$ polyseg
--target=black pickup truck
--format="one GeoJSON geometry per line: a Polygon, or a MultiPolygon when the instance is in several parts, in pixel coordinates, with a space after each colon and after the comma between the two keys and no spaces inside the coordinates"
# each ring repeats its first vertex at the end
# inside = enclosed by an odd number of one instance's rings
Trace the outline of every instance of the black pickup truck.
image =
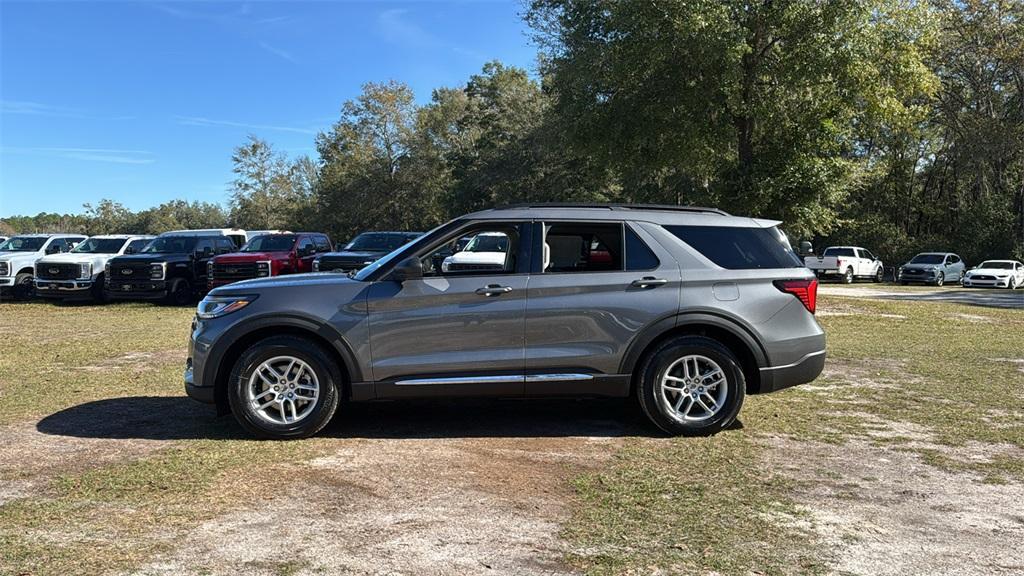
{"type": "Polygon", "coordinates": [[[237,245],[227,236],[176,232],[159,236],[138,254],[121,256],[110,259],[106,264],[104,292],[109,300],[153,300],[175,305],[187,305],[207,289],[207,262],[217,255],[237,251],[237,245]]]}

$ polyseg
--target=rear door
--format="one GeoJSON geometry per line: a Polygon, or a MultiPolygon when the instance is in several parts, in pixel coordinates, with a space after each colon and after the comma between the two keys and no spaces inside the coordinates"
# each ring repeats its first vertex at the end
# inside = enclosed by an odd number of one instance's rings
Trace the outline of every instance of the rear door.
{"type": "Polygon", "coordinates": [[[535,230],[535,262],[528,292],[526,320],[526,394],[600,393],[604,384],[615,387],[617,381],[602,376],[617,374],[627,347],[643,329],[662,319],[676,314],[679,307],[681,274],[676,260],[642,228],[631,223],[587,221],[546,221],[538,224],[535,230]]]}
{"type": "Polygon", "coordinates": [[[303,273],[312,271],[312,263],[317,254],[315,242],[311,236],[301,236],[295,248],[297,259],[298,268],[297,272],[303,273]]]}
{"type": "Polygon", "coordinates": [[[523,391],[524,320],[529,276],[531,223],[511,222],[471,223],[417,252],[423,266],[423,278],[399,282],[383,279],[370,285],[367,301],[371,336],[372,373],[378,397],[489,395],[521,395],[523,391]],[[446,273],[435,265],[437,255],[467,233],[501,233],[510,237],[504,262],[446,273]]]}

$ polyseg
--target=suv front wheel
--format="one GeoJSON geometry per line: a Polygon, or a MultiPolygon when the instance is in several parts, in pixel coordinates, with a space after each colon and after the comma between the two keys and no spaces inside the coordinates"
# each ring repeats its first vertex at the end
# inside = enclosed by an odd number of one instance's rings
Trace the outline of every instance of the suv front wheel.
{"type": "Polygon", "coordinates": [[[650,420],[665,432],[675,435],[710,435],[728,427],[735,421],[742,405],[745,391],[745,379],[735,355],[718,341],[704,336],[683,336],[668,340],[651,353],[640,368],[637,390],[640,405],[650,420]]]}
{"type": "Polygon", "coordinates": [[[320,346],[304,338],[291,336],[276,336],[259,341],[244,352],[234,367],[229,382],[229,401],[233,414],[242,426],[257,437],[269,439],[293,439],[309,437],[321,430],[333,417],[339,402],[339,388],[342,378],[337,366],[320,346]]]}

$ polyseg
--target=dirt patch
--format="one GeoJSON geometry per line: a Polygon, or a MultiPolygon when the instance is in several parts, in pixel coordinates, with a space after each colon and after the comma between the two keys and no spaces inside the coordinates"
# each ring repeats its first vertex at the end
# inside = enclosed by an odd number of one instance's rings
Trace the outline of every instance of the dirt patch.
{"type": "Polygon", "coordinates": [[[175,552],[156,559],[138,574],[214,573],[275,573],[286,562],[295,573],[368,574],[562,574],[570,572],[559,562],[566,550],[557,535],[571,495],[566,479],[603,462],[613,452],[619,441],[607,438],[563,437],[559,438],[494,438],[360,439],[344,440],[334,454],[316,459],[280,475],[279,482],[270,482],[262,499],[252,505],[204,523],[184,535],[175,552]]]}
{"type": "Polygon", "coordinates": [[[969,322],[980,323],[990,323],[994,322],[994,319],[988,316],[978,315],[974,314],[958,313],[951,314],[951,318],[960,320],[964,320],[969,322]]]}
{"type": "Polygon", "coordinates": [[[922,462],[917,454],[864,441],[851,441],[839,446],[779,438],[768,439],[768,460],[779,464],[778,472],[797,482],[796,499],[810,516],[809,523],[792,517],[781,521],[814,530],[833,550],[834,573],[858,575],[956,574],[965,575],[1020,574],[1024,569],[1024,553],[1016,543],[1024,541],[1024,485],[1014,483],[1001,485],[982,483],[977,475],[939,470],[922,462]]]}
{"type": "Polygon", "coordinates": [[[76,366],[75,369],[91,372],[101,372],[113,369],[128,368],[150,368],[155,365],[162,364],[183,364],[186,356],[185,350],[180,349],[174,349],[154,352],[133,352],[105,359],[101,362],[91,365],[76,366]]]}
{"type": "Polygon", "coordinates": [[[1000,362],[1005,362],[1015,364],[1017,365],[1019,371],[1024,372],[1024,358],[990,358],[989,360],[1000,362]]]}
{"type": "Polygon", "coordinates": [[[887,389],[897,388],[910,379],[918,378],[908,372],[903,361],[887,359],[853,360],[834,359],[829,358],[821,375],[813,384],[802,385],[800,389],[805,391],[826,392],[844,388],[887,389]]]}

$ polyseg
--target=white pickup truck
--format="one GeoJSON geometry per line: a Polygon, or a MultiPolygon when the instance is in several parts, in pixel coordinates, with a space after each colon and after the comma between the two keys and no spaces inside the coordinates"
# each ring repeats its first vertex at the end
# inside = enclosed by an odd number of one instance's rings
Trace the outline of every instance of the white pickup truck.
{"type": "Polygon", "coordinates": [[[12,236],[0,245],[0,296],[13,295],[15,299],[25,299],[31,296],[33,292],[34,267],[37,260],[47,255],[68,252],[87,237],[82,235],[68,234],[23,234],[12,236]]]}
{"type": "Polygon", "coordinates": [[[815,272],[819,278],[830,277],[835,277],[846,283],[851,283],[858,278],[870,279],[874,282],[882,282],[884,274],[884,268],[883,263],[865,248],[848,246],[834,246],[826,248],[822,254],[817,256],[806,256],[804,260],[805,266],[815,272]]]}
{"type": "Polygon", "coordinates": [[[107,261],[118,255],[133,254],[142,250],[154,237],[145,235],[100,235],[90,237],[80,243],[68,252],[45,256],[35,262],[35,287],[37,296],[66,300],[81,299],[93,299],[100,302],[104,301],[104,272],[107,261]]]}

